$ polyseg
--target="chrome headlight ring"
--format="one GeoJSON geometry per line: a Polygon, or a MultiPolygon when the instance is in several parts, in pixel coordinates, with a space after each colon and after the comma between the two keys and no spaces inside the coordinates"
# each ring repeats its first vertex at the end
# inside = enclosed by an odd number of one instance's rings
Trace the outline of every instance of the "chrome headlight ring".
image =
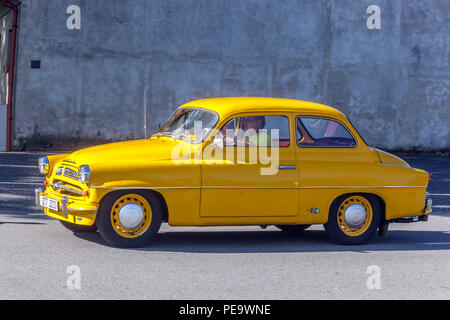
{"type": "Polygon", "coordinates": [[[38,161],[39,169],[40,173],[44,175],[46,175],[48,174],[50,165],[48,157],[40,157],[38,161]]]}
{"type": "Polygon", "coordinates": [[[89,166],[87,165],[81,165],[78,172],[79,176],[80,182],[85,183],[89,183],[89,182],[91,178],[91,171],[89,166]]]}

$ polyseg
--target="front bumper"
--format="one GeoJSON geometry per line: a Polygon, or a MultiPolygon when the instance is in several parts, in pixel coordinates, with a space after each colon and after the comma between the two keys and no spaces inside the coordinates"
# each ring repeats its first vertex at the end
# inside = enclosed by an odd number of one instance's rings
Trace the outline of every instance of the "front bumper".
{"type": "Polygon", "coordinates": [[[44,208],[45,214],[51,217],[61,220],[80,225],[85,225],[89,226],[94,224],[96,215],[98,208],[97,204],[91,203],[86,203],[85,201],[79,200],[44,191],[40,187],[35,190],[35,204],[40,208],[44,208]],[[53,199],[58,201],[58,211],[53,210],[46,207],[41,206],[40,201],[41,196],[45,196],[53,199]]]}

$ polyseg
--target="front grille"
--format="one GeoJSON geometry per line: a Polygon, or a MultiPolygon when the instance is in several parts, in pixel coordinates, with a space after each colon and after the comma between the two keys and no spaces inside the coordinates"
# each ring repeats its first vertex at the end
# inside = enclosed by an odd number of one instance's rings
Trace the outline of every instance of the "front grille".
{"type": "Polygon", "coordinates": [[[60,193],[75,196],[79,196],[83,195],[83,189],[78,186],[59,180],[54,180],[54,183],[50,185],[55,191],[59,191],[60,193]]]}
{"type": "Polygon", "coordinates": [[[79,174],[75,171],[69,168],[65,167],[63,172],[63,176],[76,180],[79,180],[79,174]]]}

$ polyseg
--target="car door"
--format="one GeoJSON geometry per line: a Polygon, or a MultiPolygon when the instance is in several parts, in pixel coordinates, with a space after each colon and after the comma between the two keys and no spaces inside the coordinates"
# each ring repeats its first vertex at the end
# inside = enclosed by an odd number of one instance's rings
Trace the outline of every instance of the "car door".
{"type": "Polygon", "coordinates": [[[293,128],[294,117],[288,114],[241,114],[226,121],[215,138],[215,142],[211,142],[205,146],[201,167],[202,177],[201,202],[200,217],[270,217],[293,216],[297,215],[299,175],[296,160],[295,130],[293,128]],[[257,122],[264,118],[264,127],[251,130],[251,123],[255,117],[257,122]]]}

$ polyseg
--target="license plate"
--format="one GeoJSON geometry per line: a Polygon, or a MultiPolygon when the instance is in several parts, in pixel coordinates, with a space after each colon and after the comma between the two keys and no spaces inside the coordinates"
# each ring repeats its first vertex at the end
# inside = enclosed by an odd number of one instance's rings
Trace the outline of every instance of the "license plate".
{"type": "Polygon", "coordinates": [[[54,199],[45,196],[41,196],[40,199],[40,205],[49,209],[56,211],[58,211],[58,201],[54,199]]]}

